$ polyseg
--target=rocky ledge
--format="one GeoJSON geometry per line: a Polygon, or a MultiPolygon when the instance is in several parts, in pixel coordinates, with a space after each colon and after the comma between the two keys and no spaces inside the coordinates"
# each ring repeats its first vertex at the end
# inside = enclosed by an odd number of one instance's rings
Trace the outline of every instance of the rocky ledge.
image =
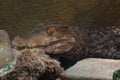
{"type": "MultiPolygon", "coordinates": [[[[70,80],[72,79],[73,80],[112,80],[113,76],[113,74],[116,70],[120,69],[120,60],[104,59],[88,58],[89,59],[85,59],[78,62],[73,66],[69,68],[63,73],[62,74],[62,79],[63,77],[70,80]]],[[[120,76],[119,79],[113,79],[116,80],[120,80],[120,76]]],[[[116,73],[115,78],[116,77],[119,77],[117,76],[116,75],[118,74],[116,73]]]]}

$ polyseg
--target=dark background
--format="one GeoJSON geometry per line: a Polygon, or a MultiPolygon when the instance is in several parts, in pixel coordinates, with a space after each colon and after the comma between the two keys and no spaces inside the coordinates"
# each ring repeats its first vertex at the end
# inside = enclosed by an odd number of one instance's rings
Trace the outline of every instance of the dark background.
{"type": "Polygon", "coordinates": [[[66,24],[73,25],[83,26],[91,28],[98,27],[112,26],[114,25],[116,26],[120,24],[120,0],[0,0],[0,29],[5,29],[9,34],[11,38],[12,38],[17,35],[25,36],[25,35],[29,34],[32,29],[38,24],[41,22],[53,22],[62,23],[66,24]]]}

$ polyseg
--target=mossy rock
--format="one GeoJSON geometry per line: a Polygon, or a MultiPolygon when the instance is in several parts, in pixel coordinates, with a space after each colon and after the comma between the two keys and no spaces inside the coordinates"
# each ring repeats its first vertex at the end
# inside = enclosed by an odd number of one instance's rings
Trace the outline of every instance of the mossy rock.
{"type": "Polygon", "coordinates": [[[120,69],[116,71],[113,73],[113,80],[120,80],[120,69]]]}

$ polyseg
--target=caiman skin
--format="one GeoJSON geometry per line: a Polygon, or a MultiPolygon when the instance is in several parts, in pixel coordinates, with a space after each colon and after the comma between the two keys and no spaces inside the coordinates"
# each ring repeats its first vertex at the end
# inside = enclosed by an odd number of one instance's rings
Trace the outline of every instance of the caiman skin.
{"type": "Polygon", "coordinates": [[[46,53],[50,55],[56,55],[56,56],[68,59],[81,60],[81,59],[94,57],[95,58],[101,58],[116,59],[120,59],[120,27],[114,27],[116,26],[110,27],[100,28],[92,29],[69,26],[70,25],[57,24],[51,23],[49,24],[41,24],[36,27],[32,32],[30,37],[26,39],[19,38],[19,37],[14,40],[13,41],[13,46],[18,48],[18,47],[31,48],[43,48],[45,52],[46,53]]]}

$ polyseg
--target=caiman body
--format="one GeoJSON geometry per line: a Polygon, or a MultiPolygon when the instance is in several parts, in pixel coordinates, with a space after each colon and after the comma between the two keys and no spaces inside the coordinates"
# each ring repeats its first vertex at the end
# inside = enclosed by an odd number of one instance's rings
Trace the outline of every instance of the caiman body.
{"type": "Polygon", "coordinates": [[[99,58],[105,58],[116,59],[120,59],[120,27],[107,27],[103,28],[91,29],[76,27],[66,25],[58,24],[50,23],[52,24],[41,24],[36,27],[32,32],[31,36],[28,38],[27,39],[17,38],[13,41],[13,46],[22,47],[24,46],[26,48],[43,48],[45,52],[46,53],[51,55],[55,55],[64,58],[69,59],[73,59],[78,60],[90,57],[99,58]]]}

